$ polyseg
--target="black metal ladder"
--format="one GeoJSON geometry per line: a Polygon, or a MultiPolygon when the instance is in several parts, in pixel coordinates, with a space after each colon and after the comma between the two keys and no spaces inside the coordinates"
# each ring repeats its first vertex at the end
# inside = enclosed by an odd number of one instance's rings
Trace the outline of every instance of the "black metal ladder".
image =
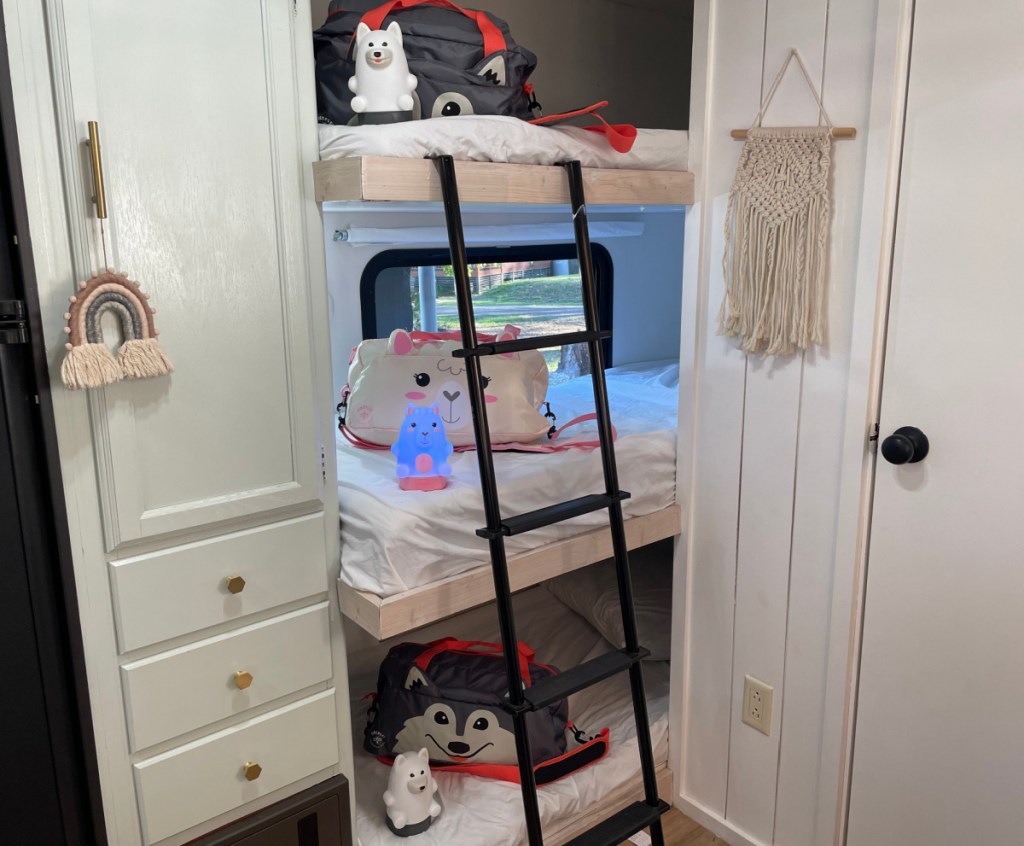
{"type": "Polygon", "coordinates": [[[454,159],[450,155],[435,158],[441,181],[463,346],[456,354],[465,359],[487,526],[476,533],[489,541],[497,605],[509,690],[508,708],[513,718],[529,846],[544,846],[526,719],[528,714],[619,673],[629,672],[645,797],[573,839],[568,846],[615,846],[648,826],[654,846],[664,846],[661,817],[669,806],[659,799],[641,661],[647,653],[638,642],[627,547],[621,502],[630,496],[619,489],[601,343],[610,333],[600,331],[598,307],[581,164],[577,161],[565,162],[582,284],[586,331],[489,343],[478,343],[454,159]],[[588,343],[605,485],[605,490],[514,517],[501,518],[481,370],[481,357],[580,342],[588,343]],[[524,689],[518,657],[518,641],[512,603],[504,538],[608,508],[626,646],[524,689]]]}

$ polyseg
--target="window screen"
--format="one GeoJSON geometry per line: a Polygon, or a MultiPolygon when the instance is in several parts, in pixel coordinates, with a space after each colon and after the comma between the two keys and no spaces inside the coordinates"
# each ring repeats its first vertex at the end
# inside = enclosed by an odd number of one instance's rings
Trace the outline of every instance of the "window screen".
{"type": "MultiPolygon", "coordinates": [[[[478,333],[497,334],[509,324],[521,327],[523,337],[548,335],[585,330],[581,279],[575,244],[468,250],[470,277],[478,333]]],[[[460,328],[448,250],[393,250],[379,254],[369,263],[362,277],[361,295],[364,338],[385,338],[396,328],[427,331],[454,331],[460,328]]],[[[543,350],[553,384],[591,372],[586,344],[543,350]]],[[[612,263],[608,252],[599,245],[592,245],[601,329],[611,330],[612,263]]],[[[604,357],[607,366],[611,361],[610,340],[605,342],[604,357]]]]}

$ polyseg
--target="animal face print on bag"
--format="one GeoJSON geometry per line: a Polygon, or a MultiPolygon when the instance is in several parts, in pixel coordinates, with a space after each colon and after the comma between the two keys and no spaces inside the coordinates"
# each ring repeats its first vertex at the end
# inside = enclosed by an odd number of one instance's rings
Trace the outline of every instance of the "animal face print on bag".
{"type": "Polygon", "coordinates": [[[501,725],[498,713],[475,705],[452,702],[431,704],[423,714],[407,719],[395,742],[395,750],[409,750],[427,747],[431,760],[459,764],[477,763],[490,764],[506,764],[516,759],[515,735],[511,730],[501,725]]]}
{"type": "MultiPolygon", "coordinates": [[[[453,432],[469,432],[472,424],[472,415],[469,397],[466,369],[462,360],[454,357],[440,357],[423,370],[412,365],[408,383],[409,389],[403,397],[411,402],[429,402],[436,407],[446,428],[453,432]]],[[[396,355],[415,358],[417,349],[409,333],[397,329],[392,335],[389,342],[389,351],[396,355]]],[[[487,390],[493,380],[485,374],[483,380],[485,400],[488,404],[499,403],[501,398],[487,390]]],[[[512,334],[503,334],[497,339],[503,341],[514,339],[512,334]]],[[[461,345],[449,343],[439,345],[442,351],[447,347],[456,348],[461,345]]]]}

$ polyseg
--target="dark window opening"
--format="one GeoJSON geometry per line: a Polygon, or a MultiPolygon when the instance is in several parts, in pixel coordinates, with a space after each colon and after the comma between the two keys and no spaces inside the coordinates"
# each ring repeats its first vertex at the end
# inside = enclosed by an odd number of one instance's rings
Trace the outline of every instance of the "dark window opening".
{"type": "MultiPolygon", "coordinates": [[[[521,337],[550,335],[585,330],[582,288],[575,244],[469,249],[468,257],[477,333],[500,334],[508,324],[521,328],[521,337]]],[[[444,332],[460,330],[450,256],[447,249],[430,250],[392,250],[381,253],[369,262],[360,280],[363,338],[383,338],[399,327],[410,331],[444,332]]],[[[589,352],[584,344],[542,350],[554,385],[590,372],[589,352]]],[[[611,330],[613,273],[611,257],[603,246],[594,244],[592,250],[601,330],[611,330]]],[[[611,340],[607,340],[603,349],[606,366],[611,364],[611,340]]]]}

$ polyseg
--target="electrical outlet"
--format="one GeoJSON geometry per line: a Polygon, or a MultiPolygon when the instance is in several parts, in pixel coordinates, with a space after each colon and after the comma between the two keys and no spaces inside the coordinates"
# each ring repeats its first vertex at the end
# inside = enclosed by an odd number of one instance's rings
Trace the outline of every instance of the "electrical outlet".
{"type": "Polygon", "coordinates": [[[774,688],[755,678],[746,674],[744,686],[742,722],[766,735],[771,735],[772,702],[774,688]]]}

